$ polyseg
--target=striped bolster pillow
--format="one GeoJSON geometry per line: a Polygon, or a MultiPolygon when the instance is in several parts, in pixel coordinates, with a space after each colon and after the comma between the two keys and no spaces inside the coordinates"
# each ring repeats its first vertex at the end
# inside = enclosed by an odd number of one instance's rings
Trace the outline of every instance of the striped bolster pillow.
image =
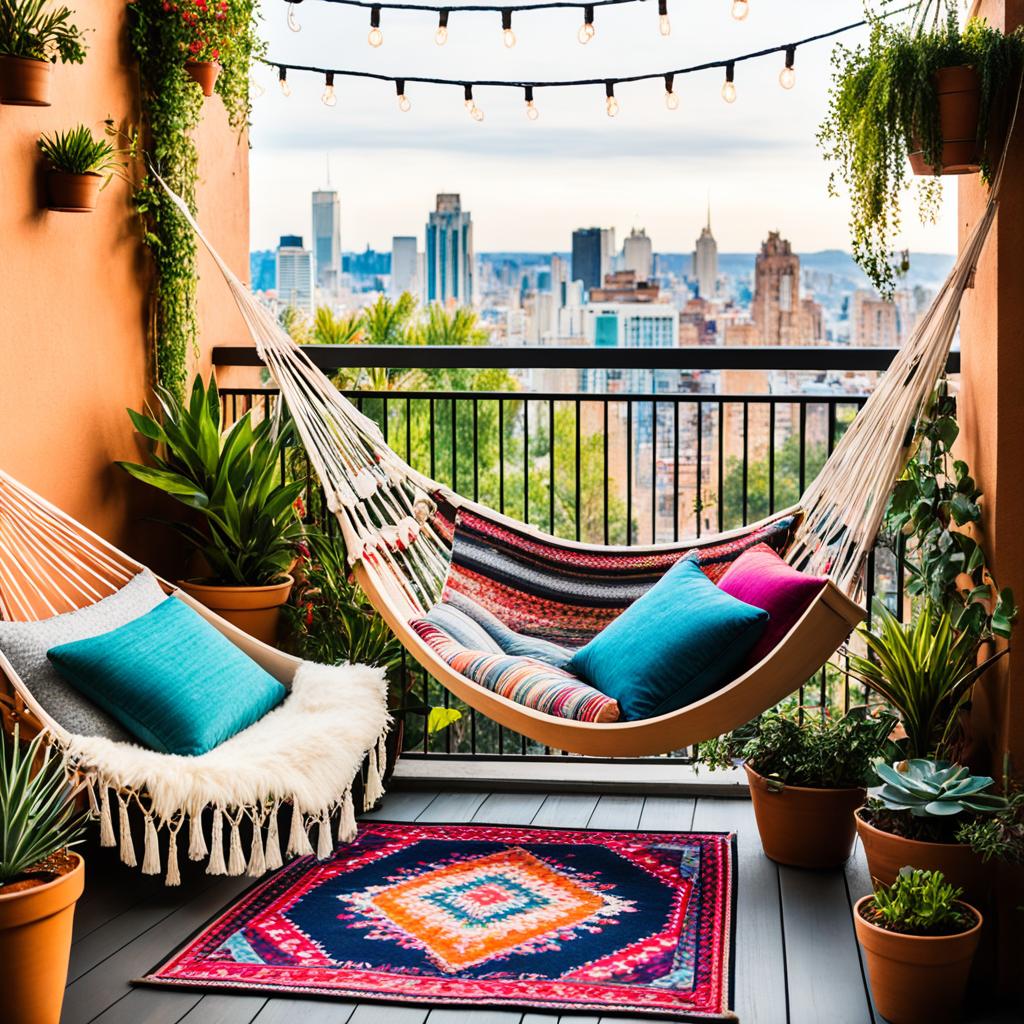
{"type": "Polygon", "coordinates": [[[425,642],[435,650],[450,667],[480,685],[519,704],[555,717],[590,722],[614,722],[620,720],[618,703],[569,673],[532,658],[469,649],[461,645],[436,624],[425,619],[413,619],[410,624],[425,642]]]}

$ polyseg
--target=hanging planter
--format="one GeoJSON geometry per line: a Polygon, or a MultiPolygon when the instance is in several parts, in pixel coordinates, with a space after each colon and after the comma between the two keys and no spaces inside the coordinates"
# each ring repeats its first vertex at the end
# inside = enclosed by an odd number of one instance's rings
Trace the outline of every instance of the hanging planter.
{"type": "Polygon", "coordinates": [[[186,60],[185,69],[187,73],[201,88],[204,96],[208,98],[213,96],[215,84],[220,71],[220,65],[215,61],[186,60]]]}
{"type": "Polygon", "coordinates": [[[953,175],[976,173],[981,169],[980,145],[978,138],[981,103],[981,83],[978,73],[973,67],[962,65],[942,68],[934,73],[933,82],[938,103],[939,128],[942,141],[939,163],[931,163],[926,156],[920,138],[914,138],[915,148],[908,154],[911,167],[915,175],[953,175]]]}
{"type": "Polygon", "coordinates": [[[82,31],[69,21],[74,12],[66,8],[50,10],[45,0],[5,0],[0,5],[0,103],[9,105],[50,106],[51,63],[81,63],[85,56],[82,31]]]}
{"type": "Polygon", "coordinates": [[[86,125],[80,125],[68,131],[41,135],[37,145],[50,166],[46,181],[48,209],[61,212],[90,212],[95,209],[99,193],[115,174],[123,174],[120,159],[122,152],[105,138],[97,139],[86,125]]]}

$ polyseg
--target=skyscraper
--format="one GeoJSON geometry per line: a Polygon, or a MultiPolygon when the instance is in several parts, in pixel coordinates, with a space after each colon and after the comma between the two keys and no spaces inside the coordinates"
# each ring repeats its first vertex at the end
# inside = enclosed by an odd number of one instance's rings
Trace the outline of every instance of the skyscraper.
{"type": "Polygon", "coordinates": [[[693,255],[693,276],[698,284],[698,295],[703,298],[713,298],[717,292],[718,262],[717,244],[711,232],[710,204],[708,204],[707,217],[707,222],[695,244],[695,249],[693,255]]]}
{"type": "Polygon", "coordinates": [[[276,255],[277,285],[278,299],[284,305],[290,305],[309,315],[314,313],[312,252],[303,247],[303,240],[301,236],[287,235],[281,236],[276,255]]]}
{"type": "Polygon", "coordinates": [[[396,298],[404,292],[408,292],[418,298],[420,294],[418,240],[413,236],[394,236],[392,243],[391,274],[391,295],[396,298]]]}
{"type": "Polygon", "coordinates": [[[600,287],[603,281],[603,233],[601,228],[578,228],[572,235],[572,279],[582,281],[584,297],[588,297],[590,289],[600,287]]]}
{"type": "Polygon", "coordinates": [[[761,344],[798,344],[801,340],[798,336],[800,297],[799,258],[792,250],[790,242],[781,238],[779,231],[772,231],[763,243],[755,261],[755,285],[752,303],[752,318],[757,326],[761,344]]]}
{"type": "Polygon", "coordinates": [[[646,235],[645,229],[638,230],[634,227],[624,242],[623,249],[623,271],[628,272],[632,271],[635,275],[635,279],[639,282],[647,282],[651,280],[653,268],[653,255],[651,239],[646,235]]]}
{"type": "Polygon", "coordinates": [[[337,191],[331,190],[317,190],[312,193],[312,226],[314,243],[313,250],[315,261],[317,286],[333,291],[337,288],[341,271],[340,204],[337,191]]]}
{"type": "Polygon", "coordinates": [[[435,211],[430,213],[426,230],[425,262],[426,266],[426,298],[428,302],[455,303],[466,305],[473,305],[474,271],[474,253],[471,214],[461,209],[460,194],[437,194],[435,211]]]}

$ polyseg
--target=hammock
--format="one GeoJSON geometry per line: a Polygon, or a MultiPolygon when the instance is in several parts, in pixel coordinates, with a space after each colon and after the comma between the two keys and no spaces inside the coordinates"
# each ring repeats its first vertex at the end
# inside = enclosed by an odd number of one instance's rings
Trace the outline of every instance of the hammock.
{"type": "MultiPolygon", "coordinates": [[[[634,756],[673,751],[733,729],[779,702],[815,673],[836,652],[865,613],[859,604],[863,569],[878,532],[890,491],[910,456],[914,425],[942,372],[959,322],[960,299],[970,282],[997,208],[1000,166],[986,208],[925,315],[797,505],[771,520],[685,544],[638,547],[604,547],[557,539],[456,494],[412,468],[387,446],[380,428],[346,400],[232,272],[203,235],[185,204],[161,182],[222,271],[259,353],[279,387],[344,538],[357,581],[409,653],[457,697],[500,724],[551,748],[593,756],[634,756]],[[757,665],[711,695],[677,711],[641,721],[602,723],[557,718],[487,689],[453,668],[411,625],[453,588],[459,538],[470,519],[495,557],[477,560],[478,589],[502,595],[489,608],[514,629],[523,623],[507,616],[509,607],[541,608],[526,631],[542,637],[563,613],[571,617],[589,609],[584,595],[632,578],[633,598],[688,551],[700,553],[719,545],[747,546],[777,519],[793,520],[784,551],[789,562],[802,570],[828,575],[830,581],[781,643],[757,665]],[[545,604],[537,588],[563,581],[562,590],[591,586],[545,604]],[[500,570],[511,563],[518,566],[518,578],[500,570]]],[[[591,627],[600,626],[600,616],[591,616],[591,627]]],[[[609,605],[598,601],[589,610],[609,605]]]]}
{"type": "MultiPolygon", "coordinates": [[[[101,846],[119,846],[121,860],[130,867],[138,864],[128,815],[141,812],[144,825],[141,871],[148,875],[162,872],[161,837],[166,851],[166,885],[179,885],[178,848],[179,832],[190,860],[207,860],[207,873],[258,876],[283,864],[277,814],[284,803],[292,805],[291,824],[284,853],[289,856],[314,853],[309,834],[316,834],[316,855],[326,858],[338,842],[354,838],[356,826],[351,786],[369,752],[363,805],[368,809],[383,795],[384,737],[388,721],[382,671],[361,666],[313,666],[254,639],[160,579],[162,590],[185,602],[292,692],[276,710],[214,749],[197,757],[168,755],[109,738],[72,734],[44,708],[9,660],[0,651],[0,718],[7,733],[17,726],[23,740],[44,731],[62,757],[73,791],[84,794],[99,820],[101,846]],[[244,853],[240,839],[242,822],[252,823],[249,849],[244,853]]],[[[145,568],[0,470],[0,619],[32,622],[92,605],[123,587],[145,568]]]]}

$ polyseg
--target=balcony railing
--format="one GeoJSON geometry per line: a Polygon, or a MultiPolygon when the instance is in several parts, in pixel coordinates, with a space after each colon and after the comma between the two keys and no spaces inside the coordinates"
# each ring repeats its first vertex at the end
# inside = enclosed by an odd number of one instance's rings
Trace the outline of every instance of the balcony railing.
{"type": "MultiPolygon", "coordinates": [[[[710,348],[657,350],[570,348],[515,349],[340,346],[306,346],[307,353],[326,372],[355,367],[438,370],[503,369],[515,364],[524,390],[377,389],[345,392],[361,411],[377,421],[390,445],[412,466],[457,491],[548,532],[586,542],[642,544],[681,540],[744,525],[795,503],[867,397],[870,377],[885,371],[894,354],[893,350],[820,348],[710,348]]],[[[407,754],[427,757],[526,758],[562,757],[465,709],[409,659],[402,670],[415,696],[404,716],[407,754]],[[464,717],[452,727],[432,736],[425,730],[425,708],[459,706],[464,717]]],[[[866,696],[839,664],[825,666],[812,680],[794,680],[795,699],[803,714],[862,702],[866,696]]],[[[902,612],[904,571],[901,553],[880,544],[866,569],[865,594],[869,609],[876,596],[902,612]]],[[[278,393],[273,387],[221,388],[223,408],[229,422],[251,408],[261,415],[272,410],[278,393]]],[[[214,351],[216,366],[257,366],[260,362],[251,348],[222,347],[214,351]]],[[[953,354],[947,370],[958,373],[960,360],[953,354]]],[[[690,751],[677,751],[672,757],[690,761],[690,751]]]]}

